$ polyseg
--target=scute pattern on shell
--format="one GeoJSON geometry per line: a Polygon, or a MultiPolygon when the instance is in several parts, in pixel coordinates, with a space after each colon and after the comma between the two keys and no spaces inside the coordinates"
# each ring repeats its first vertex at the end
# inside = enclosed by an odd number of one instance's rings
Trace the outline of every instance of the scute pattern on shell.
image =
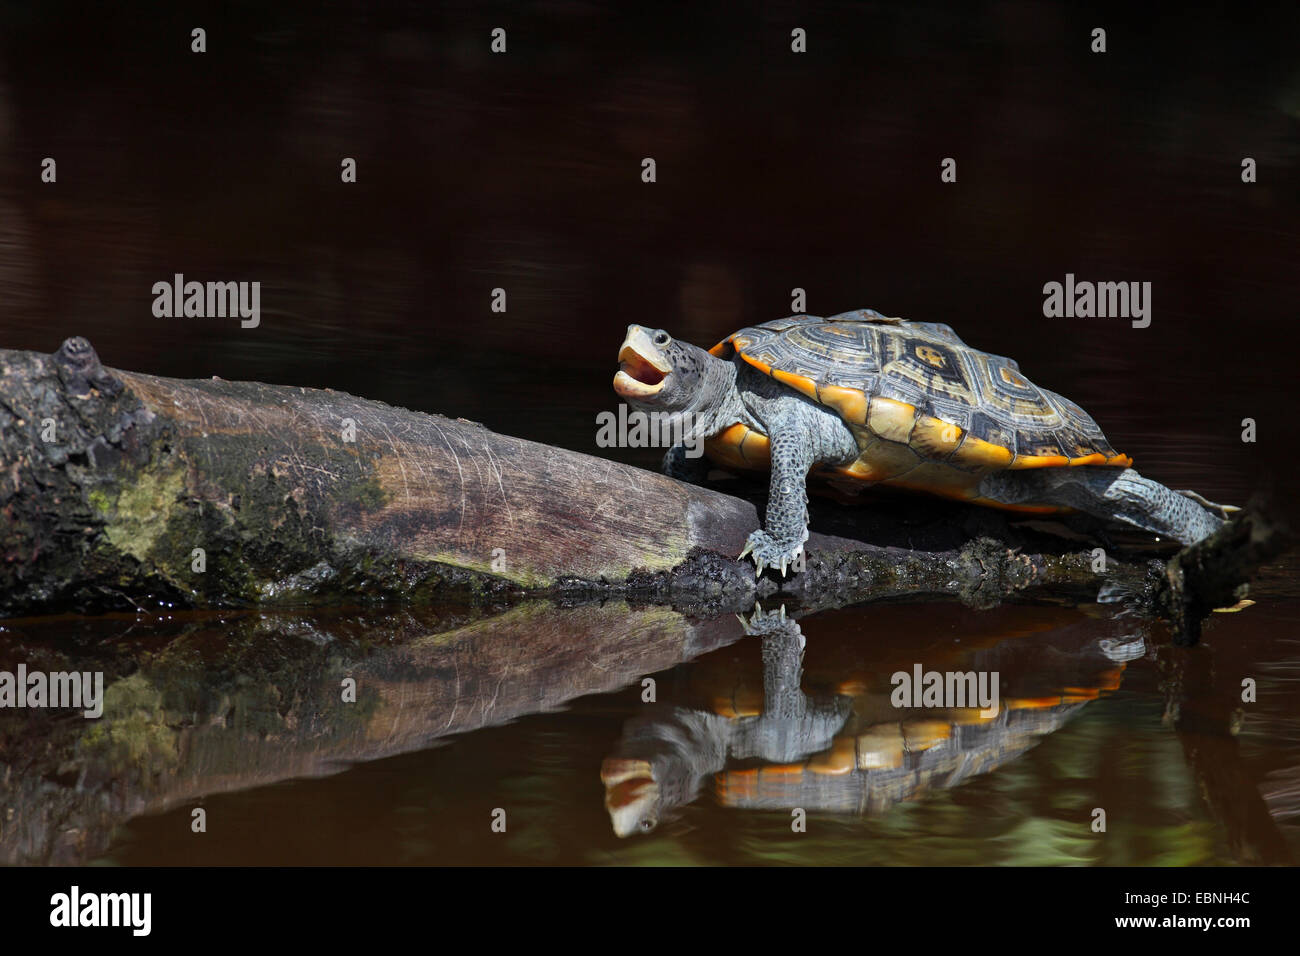
{"type": "MultiPolygon", "coordinates": [[[[1027,380],[1014,360],[971,348],[948,325],[889,318],[869,308],[823,318],[800,314],[740,330],[711,350],[721,356],[735,349],[749,364],[838,411],[853,428],[863,450],[862,465],[855,474],[872,481],[869,459],[879,462],[880,450],[870,448],[886,437],[897,443],[904,434],[908,448],[923,461],[945,462],[953,468],[977,471],[1073,465],[1129,465],[1131,460],[1115,452],[1094,420],[1076,404],[1027,380]]],[[[895,465],[890,473],[902,477],[895,465]]]]}

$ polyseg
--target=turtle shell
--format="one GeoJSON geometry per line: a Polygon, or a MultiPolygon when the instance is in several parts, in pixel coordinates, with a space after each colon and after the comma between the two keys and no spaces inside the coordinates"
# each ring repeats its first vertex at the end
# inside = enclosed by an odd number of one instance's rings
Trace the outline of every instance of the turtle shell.
{"type": "MultiPolygon", "coordinates": [[[[828,317],[798,315],[738,330],[709,351],[722,359],[738,355],[751,366],[837,412],[852,429],[861,453],[850,465],[821,470],[856,482],[885,483],[996,505],[977,494],[979,479],[997,470],[1100,465],[1128,467],[1132,459],[1115,452],[1094,420],[1076,404],[1027,380],[1014,360],[973,349],[945,324],[889,318],[869,308],[828,317]]],[[[766,438],[737,423],[707,445],[710,456],[725,464],[759,468],[769,464],[766,438]]],[[[1056,511],[1057,507],[1018,506],[1015,510],[1056,511]]]]}

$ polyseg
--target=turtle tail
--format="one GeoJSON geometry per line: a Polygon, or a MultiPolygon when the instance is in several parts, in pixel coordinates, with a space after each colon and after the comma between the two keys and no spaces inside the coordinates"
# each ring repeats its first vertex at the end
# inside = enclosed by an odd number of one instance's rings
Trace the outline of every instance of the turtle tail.
{"type": "Polygon", "coordinates": [[[1213,505],[1194,493],[1176,491],[1144,477],[1132,468],[1081,467],[995,473],[985,478],[981,488],[990,497],[1008,504],[1038,503],[1064,505],[1103,519],[1119,521],[1155,534],[1174,538],[1186,547],[1214,534],[1225,522],[1221,515],[1237,509],[1213,505]]]}

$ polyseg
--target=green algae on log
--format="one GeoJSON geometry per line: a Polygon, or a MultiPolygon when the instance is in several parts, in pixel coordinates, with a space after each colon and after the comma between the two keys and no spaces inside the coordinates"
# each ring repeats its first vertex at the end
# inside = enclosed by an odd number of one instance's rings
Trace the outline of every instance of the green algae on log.
{"type": "Polygon", "coordinates": [[[888,506],[902,521],[891,538],[875,520],[842,520],[834,529],[847,537],[813,533],[805,572],[783,581],[771,573],[756,582],[748,564],[733,560],[760,519],[752,502],[608,460],[494,433],[476,423],[398,408],[333,391],[219,380],[177,380],[104,368],[87,340],[74,337],[52,355],[0,350],[0,616],[52,611],[176,607],[221,607],[457,599],[497,604],[536,594],[564,594],[576,599],[619,595],[720,609],[746,607],[756,598],[782,592],[815,607],[897,596],[947,595],[984,607],[1012,596],[1093,601],[1102,588],[1137,596],[1154,594],[1161,566],[1142,554],[1098,559],[1091,545],[1036,534],[984,510],[920,497],[888,506]],[[960,536],[927,532],[907,517],[927,516],[931,527],[976,529],[960,536]]]}

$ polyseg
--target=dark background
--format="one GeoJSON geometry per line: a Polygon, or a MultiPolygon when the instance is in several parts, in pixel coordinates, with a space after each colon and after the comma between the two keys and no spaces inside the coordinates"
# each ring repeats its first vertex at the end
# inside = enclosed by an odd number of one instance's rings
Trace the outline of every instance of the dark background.
{"type": "Polygon", "coordinates": [[[0,4],[0,347],[53,351],[67,335],[87,335],[108,365],[171,376],[248,379],[340,389],[403,406],[480,420],[499,431],[650,465],[658,452],[596,449],[595,413],[616,406],[610,383],[624,326],[640,322],[707,346],[737,327],[790,314],[790,289],[802,286],[816,315],[863,307],[953,325],[972,345],[1017,358],[1030,378],[1081,403],[1147,475],[1239,504],[1275,471],[1285,482],[1296,443],[1297,265],[1300,182],[1300,4],[1182,11],[1164,5],[741,3],[626,4],[557,2],[498,4],[0,4]],[[236,319],[155,319],[151,286],[178,271],[189,279],[261,281],[262,326],[244,331],[236,319]],[[1153,325],[1139,330],[1122,319],[1044,319],[1042,286],[1070,272],[1080,279],[1153,282],[1153,325]],[[339,182],[343,156],[357,158],[359,183],[339,182]],[[790,53],[790,29],[807,29],[809,53],[790,53]],[[58,160],[58,184],[39,182],[43,157],[58,160]],[[1258,419],[1259,443],[1240,442],[1242,418],[1258,419]],[[508,30],[508,53],[489,53],[489,32],[508,30]],[[207,29],[207,54],[190,53],[192,27],[207,29]],[[940,160],[957,159],[958,183],[940,182],[940,160]],[[641,183],[640,160],[657,159],[658,183],[641,183]],[[490,291],[506,288],[509,312],[490,312],[490,291]],[[1107,29],[1108,53],[1089,52],[1095,26],[1107,29]],[[1244,156],[1258,161],[1258,183],[1240,182],[1244,156]]]}

